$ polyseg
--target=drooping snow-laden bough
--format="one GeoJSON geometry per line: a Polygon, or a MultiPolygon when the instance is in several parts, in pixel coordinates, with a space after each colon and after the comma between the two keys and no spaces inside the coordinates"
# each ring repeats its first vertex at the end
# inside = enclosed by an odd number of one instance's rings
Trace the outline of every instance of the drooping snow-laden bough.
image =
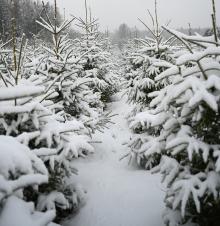
{"type": "MultiPolygon", "coordinates": [[[[155,50],[148,45],[153,41],[144,40],[143,43],[148,51],[141,55],[138,51],[139,57],[130,59],[140,59],[136,67],[132,68],[129,74],[128,99],[134,101],[142,106],[129,118],[131,130],[132,129],[140,134],[135,134],[129,145],[131,156],[135,156],[139,164],[155,173],[160,173],[167,187],[166,195],[165,199],[166,209],[164,213],[164,221],[168,226],[183,225],[213,225],[217,226],[219,222],[220,201],[219,197],[220,187],[220,162],[219,158],[220,154],[220,135],[219,131],[220,121],[219,115],[220,107],[220,53],[219,40],[215,34],[208,37],[204,37],[198,34],[192,35],[186,35],[165,26],[161,28],[169,33],[176,41],[174,44],[173,60],[165,63],[163,59],[158,58],[157,52],[153,52],[153,61],[149,50],[155,50]],[[157,66],[164,65],[163,70],[157,69],[153,79],[149,77],[152,64],[157,68],[157,66]],[[179,51],[176,44],[183,46],[179,51]],[[163,84],[158,88],[154,84],[163,84]]],[[[213,26],[215,30],[217,26],[213,26]]]]}

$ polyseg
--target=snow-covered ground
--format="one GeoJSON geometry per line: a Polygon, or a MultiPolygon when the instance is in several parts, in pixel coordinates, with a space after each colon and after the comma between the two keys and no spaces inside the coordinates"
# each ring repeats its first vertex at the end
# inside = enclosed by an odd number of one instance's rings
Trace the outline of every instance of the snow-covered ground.
{"type": "Polygon", "coordinates": [[[135,166],[129,165],[127,160],[119,161],[120,157],[126,153],[126,146],[121,144],[130,138],[130,134],[125,117],[129,109],[129,107],[119,93],[115,97],[115,101],[109,107],[114,114],[118,114],[114,119],[115,125],[110,125],[110,129],[106,129],[104,133],[96,133],[96,140],[103,142],[100,144],[96,144],[96,152],[89,158],[78,160],[75,164],[79,171],[80,176],[73,177],[74,181],[79,181],[88,190],[88,199],[84,207],[73,218],[66,222],[65,226],[163,226],[162,213],[164,205],[163,200],[164,194],[159,175],[152,175],[146,171],[139,169],[135,166]]]}

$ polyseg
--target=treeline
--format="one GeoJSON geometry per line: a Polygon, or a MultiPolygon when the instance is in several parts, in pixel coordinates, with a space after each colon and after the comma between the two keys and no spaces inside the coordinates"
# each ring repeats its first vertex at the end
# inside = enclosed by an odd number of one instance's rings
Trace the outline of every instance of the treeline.
{"type": "MultiPolygon", "coordinates": [[[[36,21],[40,16],[45,17],[43,10],[43,2],[39,0],[33,1],[35,0],[1,0],[0,3],[0,39],[6,40],[11,36],[12,28],[12,18],[15,18],[17,36],[21,36],[24,32],[28,38],[30,38],[35,34],[39,33],[42,28],[36,23],[36,21]]],[[[49,15],[53,18],[54,7],[52,4],[46,3],[45,6],[49,15]]],[[[58,9],[58,19],[61,20],[61,15],[58,9]]]]}
{"type": "Polygon", "coordinates": [[[129,40],[136,38],[144,38],[147,34],[147,32],[146,31],[142,31],[140,30],[136,27],[129,27],[127,24],[123,23],[118,27],[118,29],[114,31],[111,35],[112,41],[114,44],[118,45],[119,49],[122,49],[123,47],[128,41],[129,40]]]}
{"type": "MultiPolygon", "coordinates": [[[[113,43],[117,45],[118,45],[119,49],[123,49],[124,45],[130,40],[141,38],[145,38],[146,36],[151,37],[151,33],[145,30],[141,30],[136,27],[128,27],[130,26],[125,23],[122,23],[118,28],[118,29],[111,33],[111,38],[113,43]]],[[[208,36],[213,35],[213,29],[211,28],[194,28],[188,27],[190,28],[186,28],[180,27],[182,28],[177,28],[177,30],[187,35],[192,35],[196,33],[197,33],[203,36],[208,36]]],[[[220,28],[218,28],[218,35],[220,39],[220,28]]],[[[169,35],[166,31],[164,35],[168,37],[169,35]]]]}

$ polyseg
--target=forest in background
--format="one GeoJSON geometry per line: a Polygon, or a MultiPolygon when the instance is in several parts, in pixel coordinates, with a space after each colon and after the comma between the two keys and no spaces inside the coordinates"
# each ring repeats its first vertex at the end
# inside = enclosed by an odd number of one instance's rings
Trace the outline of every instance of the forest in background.
{"type": "MultiPolygon", "coordinates": [[[[11,18],[15,18],[17,30],[17,36],[21,36],[24,33],[28,38],[32,38],[33,34],[38,34],[42,29],[36,22],[42,15],[43,8],[43,4],[42,1],[38,0],[37,1],[27,0],[12,1],[10,0],[1,0],[0,5],[0,27],[1,39],[5,39],[9,38],[11,31],[11,18]]],[[[45,6],[49,15],[52,17],[54,10],[54,6],[48,3],[45,6]]],[[[61,15],[58,9],[58,20],[61,20],[61,15]]]]}
{"type": "MultiPolygon", "coordinates": [[[[152,200],[158,208],[162,204],[155,201],[155,197],[144,201],[143,206],[134,207],[132,201],[132,211],[127,210],[127,197],[138,203],[139,192],[120,192],[124,184],[124,178],[136,171],[141,172],[147,170],[155,176],[160,174],[165,189],[141,192],[149,195],[163,193],[165,210],[160,215],[166,226],[219,226],[220,218],[220,88],[220,43],[215,4],[215,0],[212,0],[211,28],[200,34],[195,34],[191,26],[182,32],[160,24],[156,0],[154,13],[149,12],[149,21],[139,19],[146,31],[147,36],[125,24],[120,25],[118,30],[114,33],[99,31],[99,21],[93,17],[90,8],[85,0],[85,13],[80,17],[72,17],[69,21],[59,13],[54,0],[54,8],[45,3],[13,0],[4,2],[4,15],[12,18],[3,20],[2,31],[0,42],[0,226],[52,226],[69,225],[64,222],[70,217],[75,217],[77,212],[83,213],[79,225],[96,226],[120,225],[125,226],[160,226],[163,222],[151,225],[148,218],[144,218],[144,224],[129,223],[128,217],[144,215],[152,209],[152,200]],[[103,158],[104,150],[110,167],[110,175],[118,177],[116,162],[127,160],[134,169],[122,167],[124,172],[118,180],[106,184],[103,180],[111,178],[108,173],[109,168],[103,158]],[[92,171],[100,166],[103,174],[93,188],[87,180],[99,175],[90,176],[92,171]],[[120,210],[125,209],[126,223],[118,223],[121,218],[111,214],[114,209],[120,210]],[[99,200],[100,207],[95,201],[86,218],[84,210],[89,207],[90,197],[97,200],[102,194],[105,200],[99,200]],[[26,3],[31,3],[36,11],[37,25],[31,24],[30,13],[32,5],[27,6],[26,3]],[[80,38],[72,38],[71,26],[80,28],[80,38]],[[127,133],[128,137],[115,143],[115,150],[105,148],[112,147],[111,139],[116,140],[127,133]],[[106,210],[109,200],[113,205],[102,214],[97,214],[101,208],[106,210]],[[95,162],[105,163],[90,169],[89,164],[95,162]],[[93,194],[99,186],[109,188],[93,194]],[[82,169],[88,170],[87,178],[83,178],[82,169]],[[117,158],[111,158],[110,154],[118,152],[117,158]],[[89,225],[93,219],[91,212],[98,220],[89,225]],[[117,191],[118,195],[112,192],[112,184],[117,191]],[[31,27],[24,26],[28,20],[31,27]],[[118,199],[112,203],[111,197],[118,199]],[[85,224],[81,221],[85,219],[89,219],[85,224]],[[117,223],[112,223],[111,218],[115,219],[117,223]],[[103,156],[97,156],[100,150],[103,156]],[[121,196],[126,200],[120,201],[121,196]]],[[[147,173],[141,178],[136,176],[137,180],[130,180],[125,187],[142,188],[142,182],[151,180],[147,173]]],[[[151,216],[160,220],[159,214],[151,216]]],[[[70,225],[77,225],[71,221],[70,225]]],[[[151,187],[147,182],[146,187],[151,187]]]]}
{"type": "MultiPolygon", "coordinates": [[[[20,37],[23,33],[30,39],[36,35],[40,33],[42,39],[46,40],[50,40],[50,34],[47,32],[42,32],[42,27],[36,23],[36,20],[39,20],[40,16],[44,17],[43,10],[43,2],[40,0],[21,0],[17,1],[5,0],[1,0],[0,5],[0,38],[4,41],[8,40],[11,36],[12,29],[11,26],[11,17],[15,18],[17,30],[17,36],[20,37]]],[[[123,46],[128,40],[138,38],[142,38],[150,34],[145,30],[141,30],[136,27],[131,27],[125,23],[121,23],[116,31],[108,31],[108,29],[103,32],[106,36],[110,37],[114,45],[115,43],[121,50],[123,46]]],[[[178,28],[179,31],[186,34],[191,34],[198,33],[202,35],[208,36],[212,33],[210,28],[191,28],[189,23],[187,28],[178,28]]],[[[54,5],[49,3],[50,2],[45,2],[45,6],[50,17],[53,18],[54,12],[54,5]]],[[[81,36],[80,31],[76,31],[71,26],[69,29],[69,37],[74,38],[81,36]]],[[[61,12],[58,5],[57,12],[57,20],[61,23],[65,18],[65,12],[61,12]]]]}

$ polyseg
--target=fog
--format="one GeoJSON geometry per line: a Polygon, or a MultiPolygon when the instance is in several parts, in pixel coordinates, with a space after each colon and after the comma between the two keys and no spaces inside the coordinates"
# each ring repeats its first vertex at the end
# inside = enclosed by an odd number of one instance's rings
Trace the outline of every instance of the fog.
{"type": "MultiPolygon", "coordinates": [[[[108,27],[111,31],[115,29],[122,23],[126,23],[130,26],[136,26],[141,29],[142,26],[137,20],[138,17],[146,21],[150,19],[147,15],[147,9],[154,10],[154,0],[88,0],[88,4],[91,6],[93,14],[100,20],[101,27],[102,31],[108,27]]],[[[192,27],[207,27],[211,26],[211,19],[210,15],[212,10],[211,7],[211,0],[158,0],[158,10],[161,24],[165,24],[168,20],[172,20],[171,26],[177,28],[184,27],[188,27],[188,23],[190,22],[192,27]]],[[[67,16],[71,14],[78,16],[84,16],[84,0],[58,0],[58,5],[63,14],[64,8],[67,16]]],[[[220,10],[220,1],[216,1],[216,8],[220,10]]],[[[220,23],[220,12],[217,16],[217,22],[220,23]]],[[[52,2],[55,0],[50,0],[48,1],[52,2]]]]}

